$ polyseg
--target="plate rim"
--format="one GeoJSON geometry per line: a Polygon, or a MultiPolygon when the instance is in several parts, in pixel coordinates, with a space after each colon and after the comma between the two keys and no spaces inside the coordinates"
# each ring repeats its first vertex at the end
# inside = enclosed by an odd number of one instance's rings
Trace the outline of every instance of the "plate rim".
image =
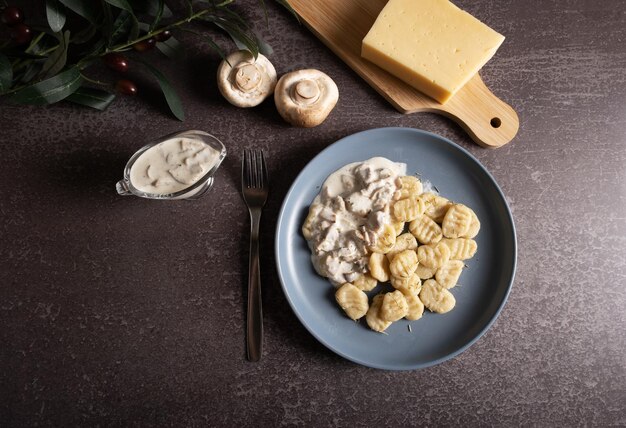
{"type": "Polygon", "coordinates": [[[405,127],[378,127],[364,130],[347,135],[335,141],[316,154],[302,169],[293,181],[282,202],[277,221],[276,230],[274,236],[274,254],[281,288],[293,312],[300,322],[311,335],[329,350],[342,357],[352,362],[371,368],[393,371],[406,371],[422,369],[443,363],[459,355],[468,349],[480,339],[493,325],[501,313],[509,297],[516,276],[518,253],[517,232],[511,209],[501,188],[491,173],[482,165],[480,161],[467,150],[454,142],[438,134],[420,129],[405,127]],[[280,251],[281,246],[279,237],[283,228],[283,219],[287,203],[294,191],[295,186],[308,166],[325,153],[347,139],[357,137],[365,133],[389,131],[394,132],[398,131],[430,136],[450,146],[466,156],[478,166],[493,183],[498,194],[504,203],[507,217],[511,227],[512,235],[512,272],[502,299],[492,317],[477,334],[461,347],[443,356],[424,363],[419,363],[403,366],[375,363],[352,356],[331,345],[308,324],[299,313],[286,286],[281,267],[280,251]]]}

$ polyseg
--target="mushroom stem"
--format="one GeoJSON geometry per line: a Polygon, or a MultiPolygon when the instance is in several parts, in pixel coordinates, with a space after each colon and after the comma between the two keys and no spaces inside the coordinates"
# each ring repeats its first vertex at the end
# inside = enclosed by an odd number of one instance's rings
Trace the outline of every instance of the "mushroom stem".
{"type": "Polygon", "coordinates": [[[295,85],[294,90],[294,95],[293,97],[298,103],[307,105],[315,103],[318,99],[321,92],[319,86],[315,80],[305,79],[300,81],[295,85]]]}
{"type": "Polygon", "coordinates": [[[244,92],[250,92],[257,88],[260,84],[262,80],[262,76],[258,69],[254,64],[250,63],[241,63],[236,68],[235,79],[235,83],[240,90],[244,92]]]}

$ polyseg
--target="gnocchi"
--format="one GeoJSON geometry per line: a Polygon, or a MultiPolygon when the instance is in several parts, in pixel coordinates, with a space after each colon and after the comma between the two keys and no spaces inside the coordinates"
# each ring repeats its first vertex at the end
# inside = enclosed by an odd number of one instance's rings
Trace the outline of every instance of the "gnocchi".
{"type": "Polygon", "coordinates": [[[451,311],[457,302],[451,292],[441,286],[437,281],[430,279],[425,282],[420,293],[419,297],[423,304],[427,308],[432,312],[441,313],[445,313],[451,311]]]}
{"type": "Polygon", "coordinates": [[[421,280],[418,275],[414,273],[410,277],[406,278],[398,278],[392,276],[390,280],[391,284],[394,288],[403,292],[406,292],[417,295],[421,290],[421,280]]]}
{"type": "Polygon", "coordinates": [[[422,264],[418,264],[418,266],[415,272],[416,275],[418,275],[420,279],[424,280],[432,278],[435,274],[437,270],[438,269],[434,268],[427,267],[422,264]]]}
{"type": "Polygon", "coordinates": [[[376,235],[375,243],[370,247],[371,252],[386,253],[392,249],[395,244],[396,240],[396,234],[395,230],[393,226],[388,224],[382,228],[381,232],[376,235]]]}
{"type": "Polygon", "coordinates": [[[380,253],[372,253],[370,257],[368,266],[370,271],[370,275],[377,280],[381,282],[385,282],[389,281],[390,275],[389,262],[385,255],[380,253]]]}
{"type": "Polygon", "coordinates": [[[470,227],[468,231],[463,237],[467,238],[472,239],[477,236],[480,230],[480,222],[476,214],[472,211],[472,220],[470,224],[470,227]]]}
{"type": "Polygon", "coordinates": [[[401,221],[396,221],[398,222],[393,222],[392,225],[395,231],[396,235],[397,236],[401,235],[404,230],[405,222],[401,221]]]}
{"type": "Polygon", "coordinates": [[[393,322],[383,320],[379,315],[382,304],[383,303],[384,295],[380,294],[374,297],[370,306],[365,316],[368,325],[372,330],[383,333],[393,322]]]}
{"type": "Polygon", "coordinates": [[[394,322],[406,316],[408,312],[408,304],[402,292],[398,290],[387,293],[384,295],[379,314],[380,318],[386,321],[394,322]]]}
{"type": "Polygon", "coordinates": [[[425,266],[430,268],[437,269],[447,262],[450,258],[450,249],[444,244],[441,242],[435,245],[432,244],[419,246],[417,251],[418,261],[425,266]]]}
{"type": "Polygon", "coordinates": [[[449,208],[444,217],[442,224],[442,229],[443,235],[447,238],[457,238],[467,234],[470,229],[470,226],[472,222],[472,216],[473,212],[467,206],[460,204],[455,204],[449,208]]]}
{"type": "Polygon", "coordinates": [[[447,289],[453,288],[456,285],[461,274],[464,266],[463,262],[459,260],[450,260],[438,269],[435,275],[435,280],[443,287],[447,289]]]}
{"type": "Polygon", "coordinates": [[[355,279],[352,283],[358,288],[363,291],[370,291],[375,288],[378,283],[376,279],[374,279],[371,275],[367,274],[363,274],[355,279]]]}
{"type": "Polygon", "coordinates": [[[364,292],[352,284],[347,283],[338,288],[335,294],[335,298],[337,302],[344,311],[348,317],[354,320],[357,320],[363,317],[367,312],[369,308],[368,297],[364,292]]]}
{"type": "Polygon", "coordinates": [[[420,319],[422,317],[424,310],[424,306],[423,302],[419,298],[418,294],[408,293],[402,290],[408,307],[407,313],[405,317],[408,320],[412,321],[420,319]]]}
{"type": "Polygon", "coordinates": [[[426,208],[424,202],[418,197],[416,198],[409,198],[403,199],[396,201],[393,205],[393,216],[396,221],[410,222],[415,219],[419,216],[423,214],[426,208]]]}
{"type": "Polygon", "coordinates": [[[391,261],[395,255],[402,251],[407,250],[416,250],[418,246],[417,240],[415,238],[411,233],[404,233],[396,238],[396,242],[393,248],[386,254],[387,258],[391,261]]]}
{"type": "Polygon", "coordinates": [[[422,193],[422,185],[421,181],[417,178],[413,176],[402,176],[398,178],[397,182],[399,185],[395,195],[394,196],[397,200],[416,197],[422,193]]]}
{"type": "Polygon", "coordinates": [[[407,278],[411,276],[414,272],[418,264],[418,260],[416,252],[413,250],[404,250],[394,256],[392,260],[389,265],[390,272],[393,277],[402,278],[407,278]]]}
{"type": "Polygon", "coordinates": [[[463,238],[444,238],[440,244],[447,246],[450,251],[450,260],[466,260],[472,258],[475,254],[477,250],[477,243],[473,239],[463,238]]]}
{"type": "Polygon", "coordinates": [[[448,210],[453,204],[452,202],[445,198],[438,195],[433,195],[433,197],[429,199],[425,213],[425,215],[432,219],[434,221],[438,223],[442,222],[448,210]]]}
{"type": "Polygon", "coordinates": [[[441,314],[451,311],[457,302],[451,291],[458,283],[463,273],[465,261],[477,255],[478,244],[474,238],[480,233],[481,223],[475,212],[469,206],[453,202],[440,194],[436,188],[414,176],[403,175],[405,167],[382,158],[374,158],[338,172],[341,185],[331,191],[324,187],[310,207],[301,229],[311,248],[314,267],[337,287],[334,294],[336,301],[348,318],[356,321],[364,317],[368,328],[383,334],[391,324],[402,319],[413,321],[422,318],[425,310],[441,314]],[[424,192],[424,187],[435,190],[424,192]]]}
{"type": "Polygon", "coordinates": [[[426,215],[421,215],[420,217],[410,222],[409,229],[412,235],[414,235],[421,244],[436,244],[442,239],[443,235],[441,227],[432,219],[426,215]]]}

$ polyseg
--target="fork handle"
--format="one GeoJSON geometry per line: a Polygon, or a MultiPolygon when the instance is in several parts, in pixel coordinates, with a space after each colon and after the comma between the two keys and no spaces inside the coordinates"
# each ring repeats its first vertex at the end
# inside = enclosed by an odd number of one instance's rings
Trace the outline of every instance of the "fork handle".
{"type": "Polygon", "coordinates": [[[262,352],[263,326],[260,272],[259,261],[259,228],[260,224],[261,210],[250,210],[251,225],[249,263],[248,290],[247,325],[246,344],[247,342],[247,357],[249,361],[255,362],[260,360],[262,352]]]}

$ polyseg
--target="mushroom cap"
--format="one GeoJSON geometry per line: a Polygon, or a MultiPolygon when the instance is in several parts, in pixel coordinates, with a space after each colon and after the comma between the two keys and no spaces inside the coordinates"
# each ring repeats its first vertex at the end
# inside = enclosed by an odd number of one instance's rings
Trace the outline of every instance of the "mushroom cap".
{"type": "Polygon", "coordinates": [[[313,127],[322,123],[333,109],[338,100],[339,94],[337,86],[327,74],[315,69],[306,69],[288,73],[282,76],[276,86],[274,97],[277,110],[286,121],[293,125],[303,127],[313,127]]]}
{"type": "Polygon", "coordinates": [[[232,104],[239,107],[252,107],[258,105],[273,93],[277,80],[277,75],[274,67],[268,59],[263,55],[259,53],[256,60],[250,52],[246,50],[239,50],[228,55],[220,64],[217,71],[217,78],[218,88],[221,94],[232,104]]]}

